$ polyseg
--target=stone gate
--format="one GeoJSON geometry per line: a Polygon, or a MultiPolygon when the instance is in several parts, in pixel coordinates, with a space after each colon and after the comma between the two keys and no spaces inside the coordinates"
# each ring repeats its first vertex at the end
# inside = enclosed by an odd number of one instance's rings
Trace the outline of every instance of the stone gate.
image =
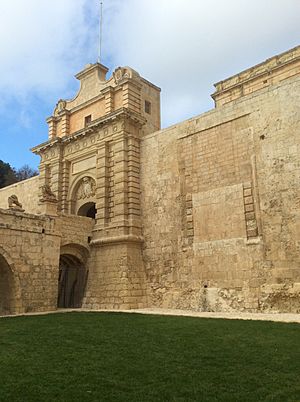
{"type": "Polygon", "coordinates": [[[49,139],[32,150],[41,157],[39,176],[0,190],[0,273],[0,314],[71,307],[126,309],[148,307],[180,308],[202,311],[245,311],[300,312],[300,213],[299,160],[300,48],[297,47],[216,84],[213,96],[215,109],[165,129],[160,130],[160,89],[128,67],[118,67],[107,80],[107,68],[98,63],[87,65],[76,77],[80,82],[80,90],[72,100],[59,100],[51,117],[47,119],[49,130],[49,139]],[[16,195],[26,211],[7,210],[7,198],[16,195]]]}

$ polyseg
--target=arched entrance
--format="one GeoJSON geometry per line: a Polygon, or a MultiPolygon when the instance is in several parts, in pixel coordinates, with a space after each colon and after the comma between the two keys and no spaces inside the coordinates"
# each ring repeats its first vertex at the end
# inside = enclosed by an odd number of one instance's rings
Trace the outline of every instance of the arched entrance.
{"type": "Polygon", "coordinates": [[[88,217],[95,219],[96,215],[96,206],[94,202],[87,202],[80,207],[76,215],[88,217]]]}
{"type": "Polygon", "coordinates": [[[57,301],[58,308],[80,308],[82,305],[82,300],[84,295],[87,279],[87,271],[83,263],[76,256],[69,254],[62,254],[60,257],[59,272],[58,295],[58,303],[57,301]]]}
{"type": "Polygon", "coordinates": [[[4,257],[0,253],[0,315],[4,315],[13,314],[16,312],[16,294],[15,289],[14,276],[12,271],[8,263],[4,257]]]}

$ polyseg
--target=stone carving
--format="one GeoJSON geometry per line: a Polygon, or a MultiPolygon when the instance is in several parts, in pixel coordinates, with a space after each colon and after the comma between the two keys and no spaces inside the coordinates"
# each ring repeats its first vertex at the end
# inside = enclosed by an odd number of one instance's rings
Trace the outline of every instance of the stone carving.
{"type": "Polygon", "coordinates": [[[42,188],[42,199],[41,197],[40,201],[44,202],[44,201],[57,202],[57,199],[55,195],[52,191],[49,185],[43,185],[42,188]]]}
{"type": "Polygon", "coordinates": [[[54,115],[57,116],[63,112],[65,110],[66,106],[66,101],[65,101],[61,99],[60,99],[57,104],[54,111],[54,115]]]}
{"type": "Polygon", "coordinates": [[[25,210],[22,208],[22,204],[19,201],[17,196],[15,195],[10,195],[12,196],[8,197],[8,203],[9,209],[16,210],[22,212],[25,210]]]}
{"type": "Polygon", "coordinates": [[[95,190],[96,186],[95,181],[90,177],[86,176],[82,179],[77,192],[77,198],[78,200],[81,199],[89,198],[95,195],[95,190]]]}
{"type": "Polygon", "coordinates": [[[116,84],[122,80],[125,79],[130,78],[130,74],[128,70],[127,69],[122,67],[118,67],[113,73],[114,80],[116,84]]]}

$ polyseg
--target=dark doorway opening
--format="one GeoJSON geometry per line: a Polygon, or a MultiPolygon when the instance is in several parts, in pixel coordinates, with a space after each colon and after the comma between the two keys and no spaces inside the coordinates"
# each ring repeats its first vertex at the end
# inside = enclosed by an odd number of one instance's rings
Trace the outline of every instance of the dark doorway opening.
{"type": "Polygon", "coordinates": [[[96,207],[95,203],[91,202],[88,202],[80,207],[78,211],[77,215],[82,216],[84,216],[89,217],[95,219],[96,215],[96,207]]]}
{"type": "Polygon", "coordinates": [[[60,257],[59,273],[58,290],[58,300],[57,304],[58,308],[81,308],[86,285],[88,272],[84,266],[78,258],[69,254],[65,254],[60,257]]]}
{"type": "Polygon", "coordinates": [[[13,274],[9,265],[4,257],[0,254],[0,315],[6,315],[14,313],[15,295],[14,288],[14,279],[13,274]]]}

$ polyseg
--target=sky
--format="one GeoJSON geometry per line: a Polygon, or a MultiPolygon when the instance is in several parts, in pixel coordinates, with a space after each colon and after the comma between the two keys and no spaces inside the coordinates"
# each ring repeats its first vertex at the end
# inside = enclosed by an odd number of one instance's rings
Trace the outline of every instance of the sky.
{"type": "MultiPolygon", "coordinates": [[[[141,75],[161,88],[162,127],[166,127],[214,108],[210,95],[214,92],[213,84],[219,81],[300,44],[300,0],[103,0],[102,64],[110,68],[109,76],[117,66],[129,66],[138,71],[141,75]]],[[[86,64],[96,62],[98,57],[100,0],[0,0],[0,159],[18,169],[26,163],[35,169],[39,163],[39,157],[32,154],[30,148],[48,140],[48,131],[46,120],[53,112],[57,99],[72,99],[78,91],[79,83],[74,77],[86,64]]]]}

